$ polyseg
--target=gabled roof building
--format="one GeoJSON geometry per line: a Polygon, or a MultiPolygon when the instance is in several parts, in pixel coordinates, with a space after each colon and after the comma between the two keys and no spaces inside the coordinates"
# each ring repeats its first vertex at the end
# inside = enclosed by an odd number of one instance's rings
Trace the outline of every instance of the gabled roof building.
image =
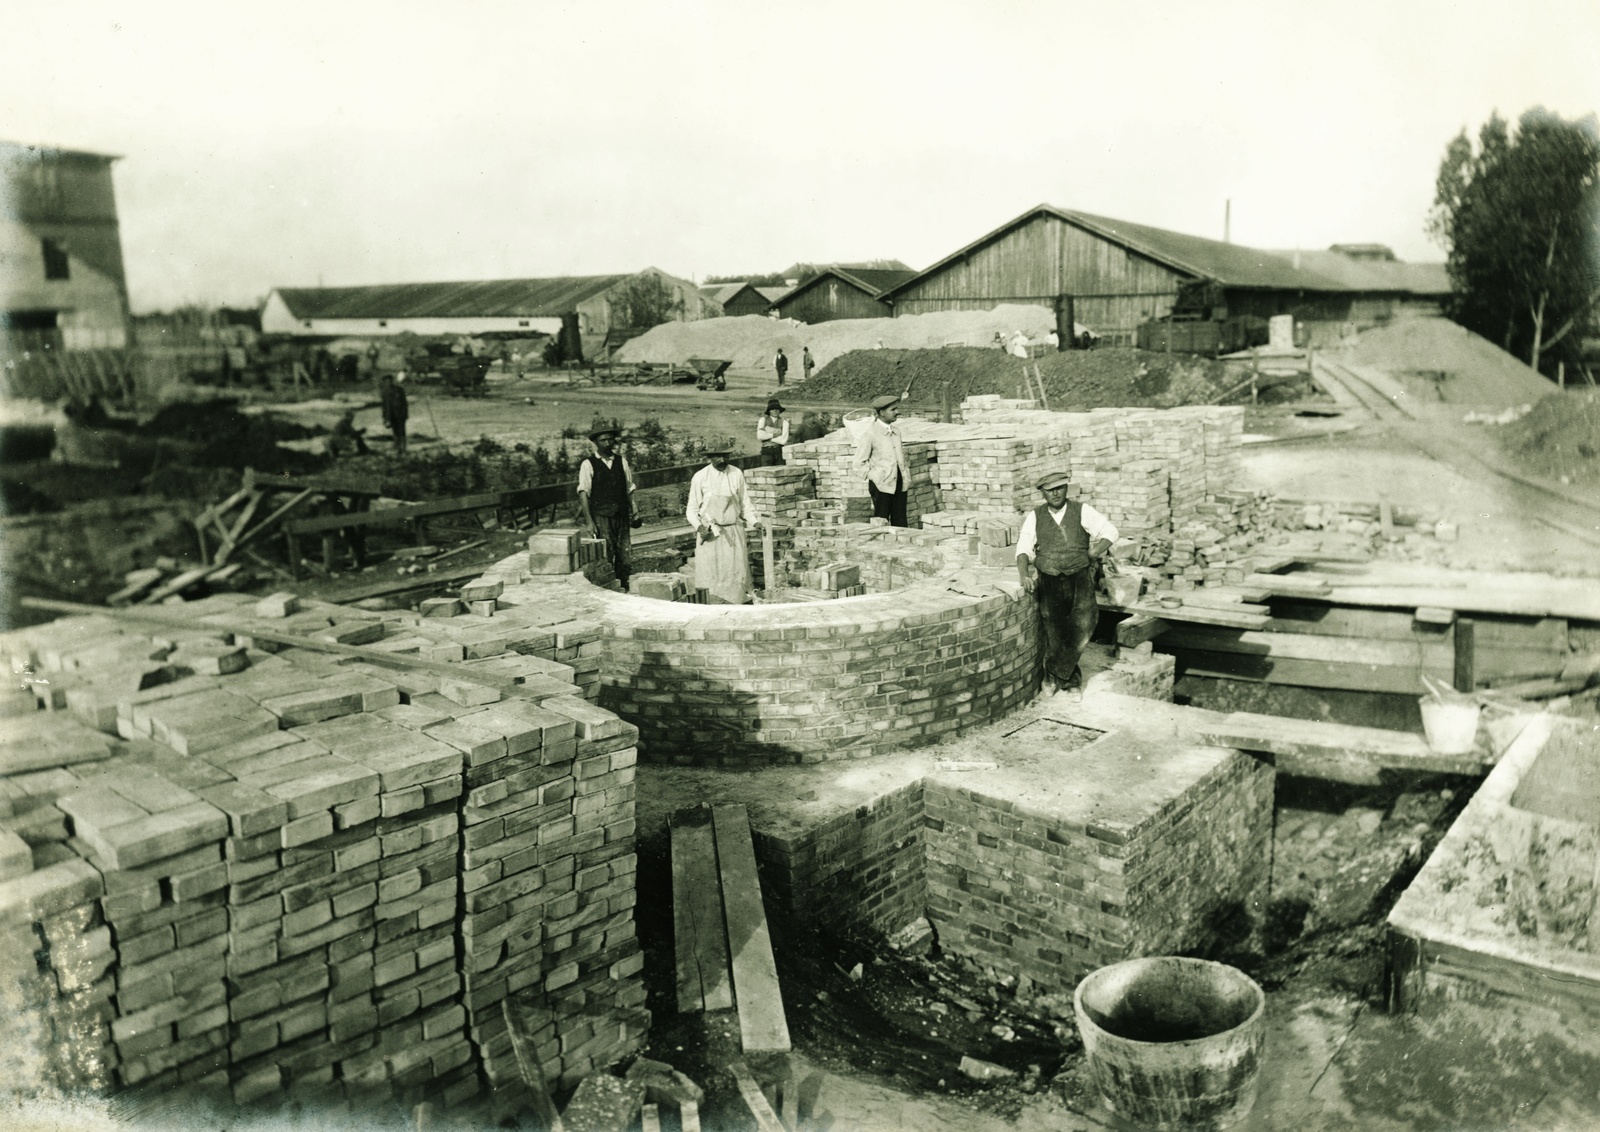
{"type": "Polygon", "coordinates": [[[831,266],[786,293],[771,305],[781,317],[812,323],[841,319],[891,317],[895,311],[879,297],[886,291],[913,278],[916,273],[911,270],[831,266]]]}

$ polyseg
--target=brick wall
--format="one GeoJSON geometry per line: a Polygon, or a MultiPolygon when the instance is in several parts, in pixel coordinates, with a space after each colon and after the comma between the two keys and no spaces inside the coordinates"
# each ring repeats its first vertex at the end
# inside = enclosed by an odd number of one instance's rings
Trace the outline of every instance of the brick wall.
{"type": "Polygon", "coordinates": [[[761,860],[764,890],[791,914],[839,930],[866,930],[889,934],[922,914],[928,902],[923,855],[923,789],[920,781],[881,796],[863,806],[795,836],[755,832],[755,848],[761,860]]]}
{"type": "MultiPolygon", "coordinates": [[[[39,701],[53,709],[11,719],[0,752],[0,849],[9,835],[27,848],[27,859],[0,875],[0,932],[45,940],[54,987],[31,986],[28,1032],[51,1041],[35,1058],[36,1080],[165,1088],[183,1084],[247,1103],[287,1093],[322,1105],[363,1104],[394,1094],[459,1101],[511,1072],[499,1000],[516,993],[542,1025],[535,1037],[549,1073],[567,1082],[639,1048],[648,1022],[633,923],[633,776],[638,731],[582,697],[569,669],[529,654],[466,661],[465,653],[492,651],[486,636],[451,643],[462,663],[460,679],[357,664],[295,647],[272,654],[230,645],[217,622],[317,635],[354,635],[405,650],[407,637],[439,645],[414,616],[352,617],[347,609],[264,621],[236,601],[213,599],[161,611],[193,624],[155,637],[97,618],[70,619],[3,637],[0,648],[18,671],[34,671],[39,701]]],[[[563,623],[536,646],[553,652],[598,644],[598,627],[563,623]]]]}
{"type": "MultiPolygon", "coordinates": [[[[944,948],[1029,977],[1048,989],[1069,990],[1087,971],[1130,956],[1174,953],[1206,943],[1215,920],[1238,902],[1252,903],[1264,891],[1270,860],[1273,771],[1243,753],[1207,748],[1184,755],[1191,767],[1173,779],[1175,788],[1147,801],[1137,818],[1098,819],[1067,798],[1058,806],[1041,805],[1023,791],[967,784],[946,777],[924,780],[928,907],[944,948]]],[[[1106,748],[1099,755],[1132,761],[1135,751],[1106,748]]],[[[1083,750],[1062,757],[1079,760],[1083,750]]]]}

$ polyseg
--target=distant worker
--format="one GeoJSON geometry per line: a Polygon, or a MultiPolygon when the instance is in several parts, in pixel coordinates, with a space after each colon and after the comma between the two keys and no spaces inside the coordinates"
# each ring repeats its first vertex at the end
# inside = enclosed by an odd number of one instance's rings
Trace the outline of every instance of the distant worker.
{"type": "Polygon", "coordinates": [[[1012,355],[1022,358],[1029,358],[1029,339],[1025,332],[1018,330],[1010,339],[1009,351],[1012,355]]]}
{"type": "Polygon", "coordinates": [[[1006,349],[1006,343],[1002,333],[997,330],[990,345],[993,348],[1004,350],[1006,349]]]}
{"type": "Polygon", "coordinates": [[[1023,590],[1036,594],[1039,608],[1046,678],[1065,689],[1078,675],[1079,658],[1096,624],[1098,610],[1095,594],[1095,565],[1119,536],[1116,527],[1095,508],[1068,498],[1069,475],[1063,471],[1048,474],[1037,482],[1045,503],[1024,516],[1017,543],[1015,560],[1023,590]]]}
{"type": "Polygon", "coordinates": [[[380,349],[377,343],[374,342],[370,344],[366,353],[369,363],[369,371],[375,374],[378,368],[378,362],[380,354],[380,349]]]}
{"type": "Polygon", "coordinates": [[[383,424],[393,434],[396,454],[405,455],[407,448],[406,430],[408,418],[408,398],[403,386],[405,375],[403,371],[395,375],[384,374],[380,379],[380,396],[383,424]]]}
{"type": "Polygon", "coordinates": [[[894,426],[898,413],[899,397],[885,394],[870,403],[876,417],[866,426],[857,457],[858,463],[864,468],[874,508],[874,517],[888,519],[891,526],[907,527],[907,502],[910,472],[901,436],[894,426]]]}
{"type": "Polygon", "coordinates": [[[755,526],[758,520],[748,495],[742,470],[728,463],[729,454],[725,449],[706,452],[708,464],[693,475],[688,492],[686,517],[696,531],[695,584],[721,603],[745,604],[753,592],[746,528],[755,526]]]}
{"type": "Polygon", "coordinates": [[[610,427],[595,430],[588,436],[597,451],[580,462],[577,487],[580,509],[586,530],[593,538],[605,539],[607,558],[611,563],[618,581],[626,588],[629,573],[628,552],[634,523],[631,499],[636,486],[627,459],[615,449],[621,429],[610,427]]]}
{"type": "Polygon", "coordinates": [[[789,363],[783,349],[778,347],[774,360],[774,365],[777,377],[777,383],[780,388],[784,385],[789,363]]]}
{"type": "Polygon", "coordinates": [[[334,457],[349,455],[367,455],[369,451],[364,439],[364,430],[354,427],[354,415],[355,409],[344,412],[335,425],[326,443],[328,454],[334,457]]]}
{"type": "Polygon", "coordinates": [[[806,381],[809,381],[814,368],[814,361],[808,346],[803,346],[802,358],[803,376],[806,381]]]}
{"type": "Polygon", "coordinates": [[[789,443],[789,420],[781,415],[785,411],[776,397],[768,400],[765,413],[757,420],[756,437],[763,460],[763,466],[775,466],[783,463],[782,447],[789,443]]]}

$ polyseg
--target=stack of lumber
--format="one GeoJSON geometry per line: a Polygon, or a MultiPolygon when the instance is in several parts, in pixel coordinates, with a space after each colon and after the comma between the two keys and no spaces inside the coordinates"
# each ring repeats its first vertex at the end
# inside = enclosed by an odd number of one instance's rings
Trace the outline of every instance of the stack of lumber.
{"type": "Polygon", "coordinates": [[[187,566],[168,559],[160,559],[154,565],[129,571],[124,576],[124,585],[107,598],[107,604],[114,607],[135,604],[147,605],[190,598],[216,592],[231,592],[251,580],[238,563],[210,566],[187,566]]]}

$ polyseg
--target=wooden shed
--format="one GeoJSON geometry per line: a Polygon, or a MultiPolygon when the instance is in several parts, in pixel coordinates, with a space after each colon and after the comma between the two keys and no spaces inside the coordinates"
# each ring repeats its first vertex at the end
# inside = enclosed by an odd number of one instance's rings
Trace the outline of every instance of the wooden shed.
{"type": "Polygon", "coordinates": [[[766,315],[771,300],[750,282],[730,282],[710,285],[701,288],[702,294],[719,309],[724,316],[732,317],[748,315],[766,315]]]}
{"type": "Polygon", "coordinates": [[[794,288],[772,305],[780,316],[808,323],[816,323],[839,319],[877,318],[892,317],[893,309],[879,297],[886,291],[914,277],[916,273],[909,270],[833,267],[827,268],[794,288]]]}
{"type": "Polygon", "coordinates": [[[1298,320],[1337,323],[1360,313],[1378,314],[1412,298],[1422,303],[1436,303],[1443,276],[1442,267],[1355,258],[1339,251],[1300,254],[1267,251],[1041,204],[877,296],[898,316],[944,310],[990,309],[1004,303],[1043,305],[1063,314],[1069,296],[1075,319],[1111,341],[1130,342],[1141,322],[1168,314],[1182,284],[1209,281],[1224,300],[1210,316],[1293,314],[1298,320]]]}

